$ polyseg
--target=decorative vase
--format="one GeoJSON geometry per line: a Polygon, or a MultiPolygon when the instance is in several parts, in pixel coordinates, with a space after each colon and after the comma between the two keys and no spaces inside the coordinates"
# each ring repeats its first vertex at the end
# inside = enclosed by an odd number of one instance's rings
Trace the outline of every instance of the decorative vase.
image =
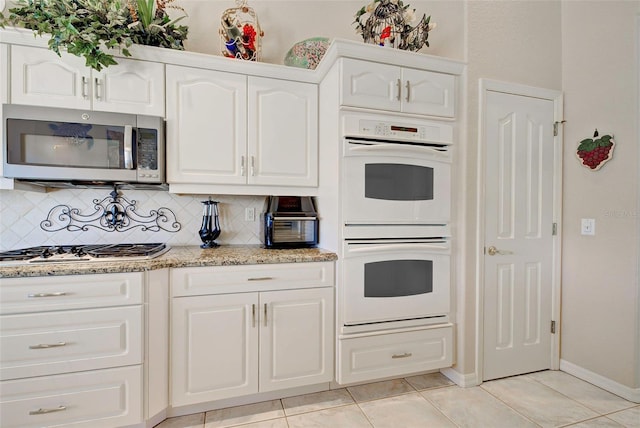
{"type": "Polygon", "coordinates": [[[253,9],[247,5],[247,0],[236,0],[237,7],[228,9],[223,12],[221,19],[221,26],[219,30],[221,41],[221,50],[222,55],[227,57],[253,61],[259,61],[261,57],[261,40],[264,34],[260,27],[257,15],[253,9]]]}
{"type": "Polygon", "coordinates": [[[219,222],[218,201],[212,201],[210,197],[207,201],[202,201],[203,207],[203,215],[201,227],[199,231],[199,235],[203,243],[200,247],[203,248],[214,248],[220,246],[215,241],[219,236],[221,232],[219,222]]]}

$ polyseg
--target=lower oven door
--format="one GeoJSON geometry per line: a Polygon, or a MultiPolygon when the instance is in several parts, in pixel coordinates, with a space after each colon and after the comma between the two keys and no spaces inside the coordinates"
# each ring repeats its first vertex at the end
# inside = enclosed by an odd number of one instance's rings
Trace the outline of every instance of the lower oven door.
{"type": "Polygon", "coordinates": [[[450,246],[447,240],[358,241],[344,243],[343,280],[342,288],[344,325],[350,326],[395,321],[411,320],[446,315],[450,312],[450,246]]]}

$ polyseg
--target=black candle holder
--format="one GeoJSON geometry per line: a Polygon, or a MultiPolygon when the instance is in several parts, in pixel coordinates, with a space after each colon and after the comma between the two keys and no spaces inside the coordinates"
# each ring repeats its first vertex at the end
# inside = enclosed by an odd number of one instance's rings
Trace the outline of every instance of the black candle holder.
{"type": "Polygon", "coordinates": [[[214,248],[220,245],[214,241],[219,237],[221,231],[219,221],[218,201],[213,201],[210,197],[207,201],[202,201],[203,207],[203,218],[201,227],[199,231],[199,235],[203,243],[200,247],[203,248],[214,248]]]}

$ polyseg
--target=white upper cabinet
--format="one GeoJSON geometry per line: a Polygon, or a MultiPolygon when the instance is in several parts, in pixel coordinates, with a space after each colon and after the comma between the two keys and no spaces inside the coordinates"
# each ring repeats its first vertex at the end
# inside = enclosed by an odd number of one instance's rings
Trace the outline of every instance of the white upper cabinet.
{"type": "Polygon", "coordinates": [[[406,113],[453,118],[455,114],[455,76],[448,74],[352,59],[342,58],[342,76],[341,105],[406,113]]]}
{"type": "Polygon", "coordinates": [[[207,183],[246,184],[246,76],[236,74],[186,67],[167,65],[167,120],[166,124],[167,156],[167,182],[172,183],[207,183]]]}
{"type": "MultiPolygon", "coordinates": [[[[317,186],[318,126],[317,85],[187,67],[167,65],[167,180],[170,184],[284,186],[317,186]]],[[[226,191],[239,191],[237,186],[226,191]]]]}
{"type": "Polygon", "coordinates": [[[249,102],[248,119],[248,134],[249,184],[274,185],[317,186],[318,117],[318,104],[317,85],[249,76],[248,89],[249,102]]]}
{"type": "Polygon", "coordinates": [[[98,72],[87,67],[83,58],[63,53],[61,58],[51,50],[42,48],[13,45],[11,49],[11,60],[10,103],[18,104],[45,106],[159,116],[164,116],[164,64],[158,63],[118,58],[118,65],[113,65],[98,72]]]}

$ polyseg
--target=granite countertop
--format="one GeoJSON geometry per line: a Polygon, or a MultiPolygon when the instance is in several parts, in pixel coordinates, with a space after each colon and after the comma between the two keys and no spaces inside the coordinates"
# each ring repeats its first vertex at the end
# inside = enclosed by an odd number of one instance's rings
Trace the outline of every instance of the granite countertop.
{"type": "Polygon", "coordinates": [[[313,262],[332,261],[337,260],[337,255],[332,252],[317,248],[289,249],[268,249],[258,246],[250,246],[223,246],[211,249],[202,249],[196,246],[183,246],[173,247],[165,254],[154,259],[139,261],[98,262],[52,263],[0,267],[0,278],[36,277],[41,276],[76,275],[125,272],[135,272],[166,268],[261,264],[313,262]]]}

